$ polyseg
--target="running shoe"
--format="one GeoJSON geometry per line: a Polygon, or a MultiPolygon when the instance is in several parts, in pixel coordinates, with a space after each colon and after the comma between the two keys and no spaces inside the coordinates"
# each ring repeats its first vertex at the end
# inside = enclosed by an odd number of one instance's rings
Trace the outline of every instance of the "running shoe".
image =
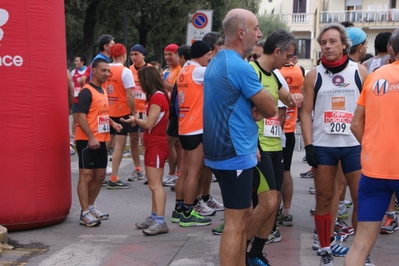
{"type": "Polygon", "coordinates": [[[334,231],[337,232],[344,233],[349,235],[353,235],[354,234],[354,230],[353,226],[348,226],[343,220],[337,219],[335,223],[335,226],[334,231]]]}
{"type": "Polygon", "coordinates": [[[83,215],[83,214],[80,215],[80,219],[79,223],[88,227],[92,227],[97,226],[101,224],[101,221],[99,220],[94,216],[89,212],[83,215]]]}
{"type": "Polygon", "coordinates": [[[108,185],[108,181],[104,179],[102,182],[102,186],[107,186],[108,185]]]}
{"type": "Polygon", "coordinates": [[[303,162],[307,162],[307,159],[305,155],[302,160],[303,162]]]}
{"type": "MultiPolygon", "coordinates": [[[[331,253],[332,255],[338,257],[342,257],[346,256],[347,252],[349,251],[349,247],[348,247],[344,245],[338,241],[334,239],[334,241],[330,243],[331,253]]],[[[317,255],[322,256],[322,253],[323,251],[319,249],[317,252],[317,255]]]]}
{"type": "Polygon", "coordinates": [[[182,214],[182,211],[180,212],[176,210],[174,210],[172,211],[172,215],[171,222],[174,223],[178,223],[180,222],[180,218],[182,214]]]}
{"type": "Polygon", "coordinates": [[[205,203],[202,199],[199,199],[197,203],[194,207],[194,209],[199,215],[204,216],[213,216],[216,212],[216,210],[212,209],[206,204],[205,203]]]}
{"type": "Polygon", "coordinates": [[[167,226],[166,222],[160,223],[156,223],[154,220],[153,222],[148,228],[143,230],[143,234],[150,236],[152,236],[160,234],[167,233],[169,230],[167,226]]]}
{"type": "Polygon", "coordinates": [[[139,223],[135,223],[135,226],[139,229],[146,229],[150,227],[154,221],[151,217],[146,217],[145,221],[139,223]]]}
{"type": "Polygon", "coordinates": [[[267,259],[266,257],[266,253],[263,253],[261,257],[255,256],[253,256],[248,253],[247,252],[246,261],[246,265],[249,266],[269,266],[271,265],[267,259]]]}
{"type": "Polygon", "coordinates": [[[321,259],[320,260],[320,266],[333,266],[333,258],[332,254],[330,250],[325,250],[320,252],[321,259]]]}
{"type": "Polygon", "coordinates": [[[340,202],[338,210],[337,217],[339,219],[347,219],[349,217],[349,213],[347,209],[345,204],[340,202]]]}
{"type": "Polygon", "coordinates": [[[107,188],[110,189],[126,189],[131,187],[132,186],[128,183],[125,183],[118,179],[116,182],[112,182],[110,179],[108,182],[107,188]]]}
{"type": "Polygon", "coordinates": [[[315,194],[315,188],[313,187],[309,187],[308,193],[309,192],[311,194],[315,194]]]}
{"type": "Polygon", "coordinates": [[[311,208],[313,209],[310,209],[310,214],[313,215],[314,215],[315,211],[315,208],[311,208]]]}
{"type": "MultiPolygon", "coordinates": [[[[313,234],[313,242],[312,249],[314,250],[318,250],[320,248],[320,244],[318,236],[316,230],[315,230],[313,234]]],[[[334,237],[334,241],[335,239],[336,243],[338,243],[342,244],[345,239],[349,236],[347,235],[335,235],[334,237]]]]}
{"type": "Polygon", "coordinates": [[[395,231],[399,229],[398,224],[397,217],[393,217],[392,215],[386,215],[386,217],[385,221],[383,225],[380,229],[380,234],[391,234],[395,231]]]}
{"type": "Polygon", "coordinates": [[[146,179],[145,178],[142,172],[143,171],[134,170],[131,174],[129,178],[128,177],[128,181],[133,182],[140,180],[146,179]]]}
{"type": "Polygon", "coordinates": [[[285,226],[293,226],[293,218],[291,214],[287,215],[280,214],[277,218],[277,223],[282,225],[285,226]]]}
{"type": "Polygon", "coordinates": [[[223,211],[224,209],[224,208],[223,204],[222,204],[217,201],[216,201],[211,195],[208,200],[205,203],[208,207],[216,211],[223,211]]]}
{"type": "Polygon", "coordinates": [[[176,181],[178,177],[176,175],[172,175],[168,174],[164,179],[162,182],[163,186],[165,186],[170,187],[175,186],[176,181]]]}
{"type": "Polygon", "coordinates": [[[199,226],[203,226],[208,225],[210,224],[212,220],[209,218],[205,218],[200,215],[193,209],[188,217],[185,216],[184,213],[181,215],[179,225],[183,227],[199,226]]]}
{"type": "Polygon", "coordinates": [[[314,174],[312,170],[312,169],[304,173],[300,173],[300,177],[305,178],[314,178],[314,174]]]}
{"type": "Polygon", "coordinates": [[[106,175],[111,175],[112,173],[112,168],[108,166],[106,168],[106,175]]]}
{"type": "Polygon", "coordinates": [[[74,155],[76,153],[74,149],[70,146],[70,155],[74,155]]]}
{"type": "Polygon", "coordinates": [[[266,240],[266,243],[264,244],[276,243],[281,241],[282,239],[281,233],[280,232],[278,228],[277,227],[276,231],[272,231],[271,233],[266,240]]]}
{"type": "Polygon", "coordinates": [[[109,214],[107,213],[103,213],[99,210],[97,208],[93,207],[94,208],[89,208],[89,212],[98,219],[101,220],[105,220],[109,218],[109,214]]]}
{"type": "Polygon", "coordinates": [[[371,255],[368,255],[365,262],[365,266],[375,266],[375,264],[371,261],[370,256],[371,255]]]}
{"type": "Polygon", "coordinates": [[[352,206],[353,205],[352,201],[349,200],[345,200],[343,201],[346,207],[348,208],[352,206]]]}
{"type": "Polygon", "coordinates": [[[222,235],[225,225],[225,223],[223,223],[217,227],[213,229],[212,228],[212,233],[216,235],[222,235]]]}
{"type": "Polygon", "coordinates": [[[124,158],[131,158],[131,154],[130,150],[128,150],[124,152],[122,156],[124,158]]]}

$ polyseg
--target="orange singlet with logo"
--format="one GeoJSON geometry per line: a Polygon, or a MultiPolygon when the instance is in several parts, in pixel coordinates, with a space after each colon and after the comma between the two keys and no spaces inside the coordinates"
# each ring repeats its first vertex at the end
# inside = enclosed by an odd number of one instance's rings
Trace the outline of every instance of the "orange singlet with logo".
{"type": "MultiPolygon", "coordinates": [[[[92,99],[89,111],[86,116],[87,121],[90,129],[96,139],[100,142],[110,141],[110,130],[109,109],[107,95],[106,91],[104,89],[104,94],[102,94],[89,84],[86,84],[82,89],[89,89],[92,95],[92,99]]],[[[78,123],[77,124],[75,138],[75,140],[90,140],[80,127],[78,123]]]]}
{"type": "MultiPolygon", "coordinates": [[[[289,86],[290,93],[300,93],[303,85],[304,79],[302,69],[298,66],[292,65],[287,67],[285,66],[279,70],[289,86]]],[[[284,127],[284,133],[290,133],[295,132],[298,114],[298,107],[291,107],[287,109],[287,113],[285,122],[284,127]]]]}
{"type": "Polygon", "coordinates": [[[138,76],[138,70],[144,67],[153,65],[146,63],[143,67],[137,69],[134,64],[131,65],[129,69],[131,70],[134,78],[135,86],[133,89],[133,91],[135,102],[135,106],[136,112],[142,113],[145,112],[146,108],[146,95],[142,89],[140,85],[140,82],[138,76]]]}
{"type": "Polygon", "coordinates": [[[399,101],[399,83],[398,79],[399,67],[399,60],[391,64],[383,66],[369,75],[365,82],[357,103],[365,108],[365,124],[363,136],[361,144],[362,145],[361,158],[362,173],[369,177],[378,178],[399,180],[399,172],[397,168],[396,159],[399,158],[399,143],[397,140],[397,134],[399,131],[397,104],[399,101]]]}
{"type": "Polygon", "coordinates": [[[190,133],[198,134],[202,134],[203,124],[203,84],[199,84],[195,83],[192,77],[193,72],[196,67],[195,65],[186,65],[180,72],[178,76],[177,86],[178,92],[178,101],[180,113],[179,116],[179,128],[178,126],[179,135],[190,135],[190,133]]]}
{"type": "Polygon", "coordinates": [[[112,117],[121,117],[130,114],[130,109],[127,102],[126,93],[121,76],[123,71],[125,67],[122,65],[114,65],[110,64],[110,73],[109,77],[107,81],[103,86],[107,92],[109,104],[109,115],[112,117]]]}

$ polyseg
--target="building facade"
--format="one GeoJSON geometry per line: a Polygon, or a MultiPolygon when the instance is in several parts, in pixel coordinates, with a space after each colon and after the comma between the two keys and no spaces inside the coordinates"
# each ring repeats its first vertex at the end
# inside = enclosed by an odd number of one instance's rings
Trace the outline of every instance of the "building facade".
{"type": "Polygon", "coordinates": [[[384,31],[393,32],[399,25],[399,6],[398,0],[381,0],[377,2],[370,0],[273,0],[263,0],[260,6],[259,14],[264,12],[280,16],[286,23],[298,40],[298,45],[296,53],[299,59],[298,64],[308,70],[314,67],[320,56],[320,48],[316,40],[320,29],[324,24],[334,22],[339,23],[345,21],[352,22],[354,26],[362,29],[367,34],[368,48],[367,52],[374,55],[374,40],[377,34],[384,31]]]}

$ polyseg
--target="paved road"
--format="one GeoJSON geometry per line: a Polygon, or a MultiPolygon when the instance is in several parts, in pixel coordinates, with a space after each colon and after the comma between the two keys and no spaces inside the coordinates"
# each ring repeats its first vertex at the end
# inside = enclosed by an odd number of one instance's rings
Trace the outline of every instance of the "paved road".
{"type": "MultiPolygon", "coordinates": [[[[150,199],[150,192],[142,181],[132,183],[132,188],[123,190],[109,190],[105,187],[102,188],[96,205],[102,210],[110,213],[110,218],[102,223],[100,227],[92,228],[80,226],[78,221],[80,209],[76,193],[76,187],[78,178],[77,155],[71,156],[73,200],[69,216],[62,223],[45,228],[9,233],[9,243],[15,246],[15,250],[7,250],[0,254],[0,265],[9,265],[72,266],[77,265],[81,266],[148,265],[169,265],[173,266],[200,265],[212,266],[219,265],[218,250],[221,237],[212,234],[211,229],[219,225],[223,216],[223,212],[219,212],[212,217],[213,221],[210,226],[191,228],[183,228],[168,222],[170,233],[152,237],[144,236],[141,231],[135,228],[134,223],[142,220],[149,215],[151,206],[150,199]]],[[[266,245],[264,251],[268,253],[268,257],[273,265],[296,265],[309,266],[318,265],[319,259],[311,248],[312,242],[313,219],[308,210],[314,206],[314,196],[308,193],[308,188],[313,185],[313,179],[304,179],[299,177],[299,173],[307,171],[309,167],[302,160],[304,151],[295,151],[293,160],[292,171],[295,189],[292,207],[292,212],[294,219],[294,227],[280,227],[283,239],[278,243],[266,245]]],[[[397,248],[398,233],[391,235],[380,235],[372,254],[372,260],[377,265],[399,265],[399,259],[397,255],[397,248]]],[[[127,175],[133,170],[131,158],[124,158],[120,169],[121,177],[127,180],[127,175]]],[[[174,203],[174,193],[167,188],[167,209],[166,218],[169,222],[174,203]]],[[[220,192],[217,183],[212,183],[211,193],[217,200],[221,201],[220,192]]],[[[343,265],[343,258],[334,258],[335,265],[343,265]]],[[[348,246],[354,238],[350,237],[346,242],[348,246]]]]}

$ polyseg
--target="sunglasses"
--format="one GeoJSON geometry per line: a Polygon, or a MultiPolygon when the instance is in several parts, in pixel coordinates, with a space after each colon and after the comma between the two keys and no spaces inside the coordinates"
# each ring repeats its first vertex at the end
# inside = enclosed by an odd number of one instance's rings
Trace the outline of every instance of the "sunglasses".
{"type": "Polygon", "coordinates": [[[260,58],[261,56],[262,55],[255,54],[251,54],[251,58],[253,58],[253,60],[256,60],[260,58]]]}

